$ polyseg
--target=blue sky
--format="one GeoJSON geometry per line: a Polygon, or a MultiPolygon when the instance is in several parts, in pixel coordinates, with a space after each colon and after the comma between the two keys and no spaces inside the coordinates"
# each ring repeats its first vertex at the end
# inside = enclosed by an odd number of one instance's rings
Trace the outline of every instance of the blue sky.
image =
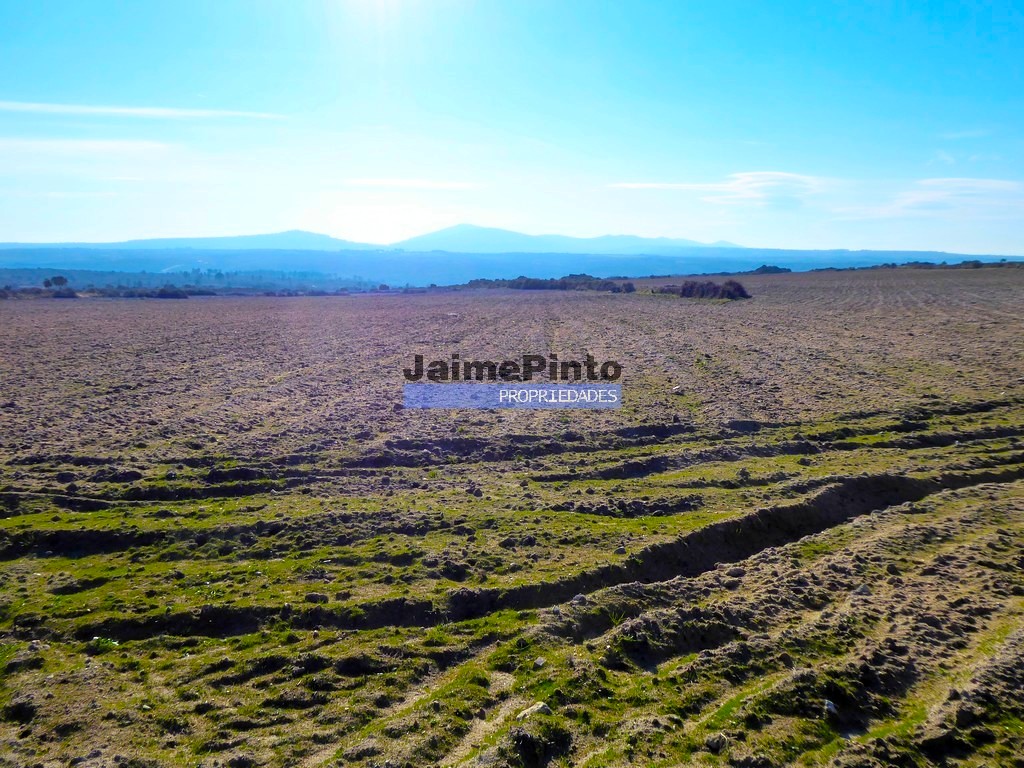
{"type": "Polygon", "coordinates": [[[595,0],[408,0],[97,2],[0,0],[0,241],[106,240],[161,236],[238,234],[304,228],[350,239],[384,243],[462,222],[541,233],[671,236],[767,247],[936,249],[970,253],[1024,254],[1024,7],[1021,3],[867,2],[606,2],[595,0]]]}

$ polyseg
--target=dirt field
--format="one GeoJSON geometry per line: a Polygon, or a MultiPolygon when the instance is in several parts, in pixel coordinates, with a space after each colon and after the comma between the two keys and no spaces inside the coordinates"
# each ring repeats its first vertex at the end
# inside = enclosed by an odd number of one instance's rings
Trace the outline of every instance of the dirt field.
{"type": "Polygon", "coordinates": [[[1024,269],[882,270],[745,277],[753,300],[719,303],[637,294],[499,291],[381,296],[0,302],[0,765],[81,766],[539,766],[1024,765],[1024,280],[1024,269]],[[443,359],[455,351],[465,359],[515,359],[527,353],[619,361],[625,407],[610,411],[417,411],[401,409],[402,372],[416,354],[443,359]]]}

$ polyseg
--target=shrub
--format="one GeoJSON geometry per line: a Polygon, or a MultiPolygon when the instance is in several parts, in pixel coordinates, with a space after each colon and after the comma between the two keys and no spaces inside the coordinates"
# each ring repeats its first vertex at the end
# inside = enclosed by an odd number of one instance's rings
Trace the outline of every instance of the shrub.
{"type": "Polygon", "coordinates": [[[95,637],[86,644],[85,651],[90,656],[103,654],[113,650],[119,646],[118,642],[109,638],[95,637]]]}
{"type": "Polygon", "coordinates": [[[701,281],[689,280],[677,285],[666,285],[655,288],[654,293],[670,294],[688,298],[736,300],[752,298],[746,290],[738,281],[730,279],[720,285],[710,281],[701,281]]]}
{"type": "Polygon", "coordinates": [[[735,280],[730,279],[725,281],[722,286],[723,297],[731,300],[738,299],[748,299],[752,297],[746,290],[742,284],[735,280]]]}

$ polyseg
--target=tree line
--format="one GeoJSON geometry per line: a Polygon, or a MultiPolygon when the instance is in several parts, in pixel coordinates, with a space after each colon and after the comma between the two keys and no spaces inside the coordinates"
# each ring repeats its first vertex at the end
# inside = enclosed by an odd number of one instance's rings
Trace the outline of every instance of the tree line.
{"type": "Polygon", "coordinates": [[[633,293],[636,289],[634,284],[628,281],[621,283],[615,280],[599,278],[586,274],[572,274],[559,278],[534,278],[522,276],[512,279],[474,279],[465,284],[468,288],[505,288],[517,290],[556,290],[567,291],[571,290],[580,291],[584,290],[609,292],[614,293],[633,293]]]}

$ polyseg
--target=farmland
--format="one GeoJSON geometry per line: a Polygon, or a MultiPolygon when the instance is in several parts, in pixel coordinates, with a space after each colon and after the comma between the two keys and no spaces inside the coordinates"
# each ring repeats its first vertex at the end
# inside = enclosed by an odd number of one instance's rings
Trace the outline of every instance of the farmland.
{"type": "Polygon", "coordinates": [[[749,301],[699,301],[652,293],[642,280],[633,294],[497,290],[366,296],[0,302],[0,765],[82,766],[777,765],[1008,764],[1024,751],[1024,269],[888,270],[744,276],[749,301]],[[517,359],[529,353],[620,362],[624,406],[606,411],[404,411],[402,370],[418,355],[472,359],[517,359]]]}

